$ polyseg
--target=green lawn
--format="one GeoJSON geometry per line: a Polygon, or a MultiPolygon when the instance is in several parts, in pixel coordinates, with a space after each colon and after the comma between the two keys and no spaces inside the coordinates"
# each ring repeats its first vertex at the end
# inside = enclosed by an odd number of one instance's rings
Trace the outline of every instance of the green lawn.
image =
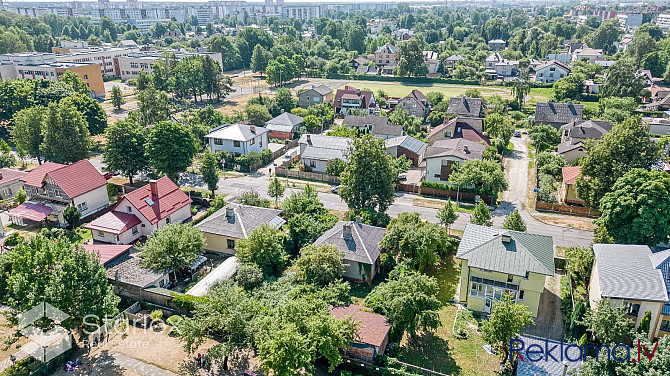
{"type": "Polygon", "coordinates": [[[446,98],[463,95],[467,89],[472,88],[479,90],[483,96],[489,96],[497,93],[502,97],[507,98],[511,98],[510,90],[502,87],[489,87],[471,86],[445,85],[435,86],[430,84],[422,85],[409,85],[397,82],[379,83],[360,82],[352,81],[340,86],[338,89],[344,88],[344,86],[353,86],[362,89],[369,89],[375,93],[382,89],[389,97],[404,97],[414,89],[420,90],[424,94],[434,91],[443,93],[446,98]]]}
{"type": "Polygon", "coordinates": [[[531,104],[533,105],[538,102],[546,102],[553,97],[554,93],[553,88],[531,88],[529,96],[530,97],[525,104],[531,104]]]}

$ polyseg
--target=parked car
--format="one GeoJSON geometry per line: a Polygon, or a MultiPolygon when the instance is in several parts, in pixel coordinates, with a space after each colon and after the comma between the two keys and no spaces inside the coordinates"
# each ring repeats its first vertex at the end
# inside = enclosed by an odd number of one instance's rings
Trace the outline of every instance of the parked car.
{"type": "Polygon", "coordinates": [[[331,190],[331,192],[335,194],[339,194],[339,190],[341,186],[342,185],[340,185],[333,187],[331,190]]]}
{"type": "Polygon", "coordinates": [[[521,132],[519,130],[515,130],[514,133],[514,137],[520,138],[521,136],[521,132]]]}
{"type": "Polygon", "coordinates": [[[108,180],[111,178],[116,175],[116,173],[107,171],[103,171],[102,174],[105,179],[108,180]]]}
{"type": "Polygon", "coordinates": [[[402,181],[402,180],[406,180],[407,178],[407,174],[403,172],[404,173],[399,173],[398,175],[398,179],[402,181]]]}

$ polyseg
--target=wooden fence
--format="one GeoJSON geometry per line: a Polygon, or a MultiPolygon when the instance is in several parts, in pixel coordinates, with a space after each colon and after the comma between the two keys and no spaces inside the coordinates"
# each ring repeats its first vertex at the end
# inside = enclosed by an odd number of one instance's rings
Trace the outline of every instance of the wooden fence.
{"type": "Polygon", "coordinates": [[[310,180],[324,182],[332,184],[339,184],[340,182],[339,177],[320,173],[309,172],[289,170],[283,167],[275,167],[276,176],[285,177],[287,176],[291,178],[305,179],[310,180]]]}
{"type": "Polygon", "coordinates": [[[542,211],[561,213],[564,213],[595,218],[599,217],[601,213],[589,207],[576,206],[554,203],[550,203],[541,201],[536,201],[535,210],[542,211]]]}
{"type": "Polygon", "coordinates": [[[447,191],[429,187],[422,187],[418,185],[408,184],[399,184],[395,186],[398,191],[402,191],[417,194],[442,198],[449,198],[460,201],[476,202],[476,198],[477,196],[487,204],[490,205],[493,200],[492,196],[480,194],[481,195],[469,192],[447,191]]]}

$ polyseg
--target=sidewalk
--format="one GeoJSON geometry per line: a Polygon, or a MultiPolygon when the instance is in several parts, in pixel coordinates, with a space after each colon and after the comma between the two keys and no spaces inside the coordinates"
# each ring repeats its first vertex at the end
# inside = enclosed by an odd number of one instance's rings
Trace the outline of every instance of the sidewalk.
{"type": "Polygon", "coordinates": [[[160,368],[150,364],[131,358],[121,354],[112,354],[111,356],[115,365],[125,368],[130,369],[149,376],[180,376],[170,371],[168,371],[160,368]]]}

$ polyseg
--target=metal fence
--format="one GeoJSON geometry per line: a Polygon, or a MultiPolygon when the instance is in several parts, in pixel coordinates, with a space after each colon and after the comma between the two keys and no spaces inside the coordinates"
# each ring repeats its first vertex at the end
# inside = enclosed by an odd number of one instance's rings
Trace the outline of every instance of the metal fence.
{"type": "Polygon", "coordinates": [[[536,201],[535,209],[539,211],[544,211],[560,213],[564,213],[576,215],[585,216],[594,218],[598,218],[601,214],[600,212],[589,207],[576,206],[554,203],[545,202],[541,201],[536,201]]]}

